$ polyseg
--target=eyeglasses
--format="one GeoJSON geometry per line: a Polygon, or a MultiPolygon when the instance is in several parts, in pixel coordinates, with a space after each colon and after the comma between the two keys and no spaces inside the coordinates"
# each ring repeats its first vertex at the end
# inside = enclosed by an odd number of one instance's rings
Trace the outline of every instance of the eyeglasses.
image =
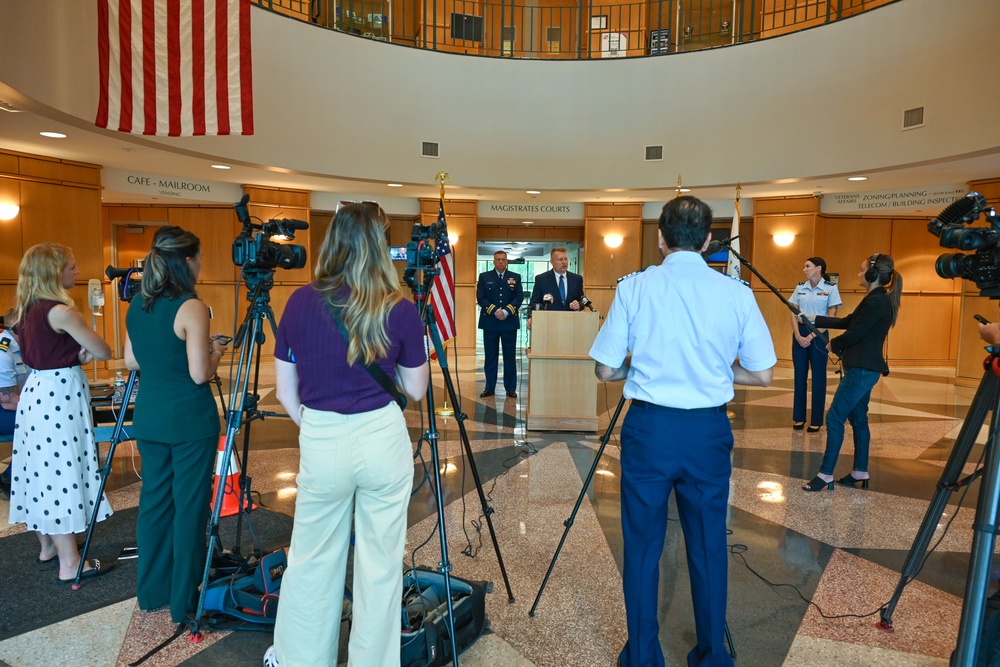
{"type": "Polygon", "coordinates": [[[367,201],[345,200],[341,200],[338,205],[336,211],[338,213],[342,206],[353,205],[361,205],[375,208],[378,212],[382,211],[381,207],[379,203],[375,201],[367,201]]]}

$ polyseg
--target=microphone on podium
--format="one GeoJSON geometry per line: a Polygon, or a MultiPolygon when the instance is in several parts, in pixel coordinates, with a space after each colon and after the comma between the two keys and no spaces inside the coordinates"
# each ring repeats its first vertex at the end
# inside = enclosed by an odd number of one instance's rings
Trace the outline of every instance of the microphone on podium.
{"type": "Polygon", "coordinates": [[[542,310],[547,310],[554,301],[553,295],[549,294],[544,294],[542,301],[542,310]]]}
{"type": "Polygon", "coordinates": [[[596,312],[592,302],[589,298],[584,295],[581,295],[580,302],[581,306],[584,307],[589,308],[592,312],[596,312]]]}

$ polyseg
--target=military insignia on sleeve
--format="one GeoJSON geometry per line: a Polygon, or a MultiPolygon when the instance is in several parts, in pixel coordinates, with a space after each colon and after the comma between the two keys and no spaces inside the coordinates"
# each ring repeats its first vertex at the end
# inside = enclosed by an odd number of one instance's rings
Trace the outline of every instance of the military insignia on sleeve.
{"type": "Polygon", "coordinates": [[[645,271],[645,268],[638,271],[628,274],[617,279],[616,283],[620,283],[625,280],[635,276],[645,271]]]}
{"type": "Polygon", "coordinates": [[[0,351],[5,352],[9,350],[11,339],[7,337],[3,337],[0,341],[0,351]]]}

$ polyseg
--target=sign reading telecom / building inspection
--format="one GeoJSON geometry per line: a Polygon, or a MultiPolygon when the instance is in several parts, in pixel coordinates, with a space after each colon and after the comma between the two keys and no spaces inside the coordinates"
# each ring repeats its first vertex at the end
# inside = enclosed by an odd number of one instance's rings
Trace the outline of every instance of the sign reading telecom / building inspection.
{"type": "Polygon", "coordinates": [[[881,191],[832,194],[825,195],[821,202],[820,209],[822,213],[860,213],[869,214],[884,211],[904,209],[921,209],[928,208],[934,210],[944,207],[963,196],[966,192],[965,188],[948,185],[919,188],[911,188],[881,191]]]}
{"type": "Polygon", "coordinates": [[[175,199],[191,199],[216,202],[229,202],[238,200],[242,195],[240,185],[231,183],[197,180],[185,177],[157,175],[107,168],[102,171],[102,184],[107,190],[126,193],[139,194],[175,199]]]}

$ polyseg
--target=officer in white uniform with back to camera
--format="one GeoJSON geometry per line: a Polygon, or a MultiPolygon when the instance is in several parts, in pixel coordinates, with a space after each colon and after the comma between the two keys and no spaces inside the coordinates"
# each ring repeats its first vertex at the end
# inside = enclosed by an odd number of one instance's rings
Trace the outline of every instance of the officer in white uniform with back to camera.
{"type": "Polygon", "coordinates": [[[599,379],[610,382],[625,379],[624,396],[632,400],[621,430],[621,510],[624,545],[623,585],[629,637],[618,659],[623,667],[663,667],[664,659],[659,640],[658,593],[659,565],[667,527],[669,493],[674,490],[687,551],[697,642],[687,657],[689,667],[734,665],[724,646],[728,566],[726,530],[733,436],[725,405],[734,397],[733,384],[769,386],[776,359],[771,337],[751,290],[743,283],[712,270],[701,256],[711,239],[712,210],[697,198],[686,196],[667,202],[659,219],[658,243],[665,261],[620,281],[610,312],[591,349],[599,379]]]}

